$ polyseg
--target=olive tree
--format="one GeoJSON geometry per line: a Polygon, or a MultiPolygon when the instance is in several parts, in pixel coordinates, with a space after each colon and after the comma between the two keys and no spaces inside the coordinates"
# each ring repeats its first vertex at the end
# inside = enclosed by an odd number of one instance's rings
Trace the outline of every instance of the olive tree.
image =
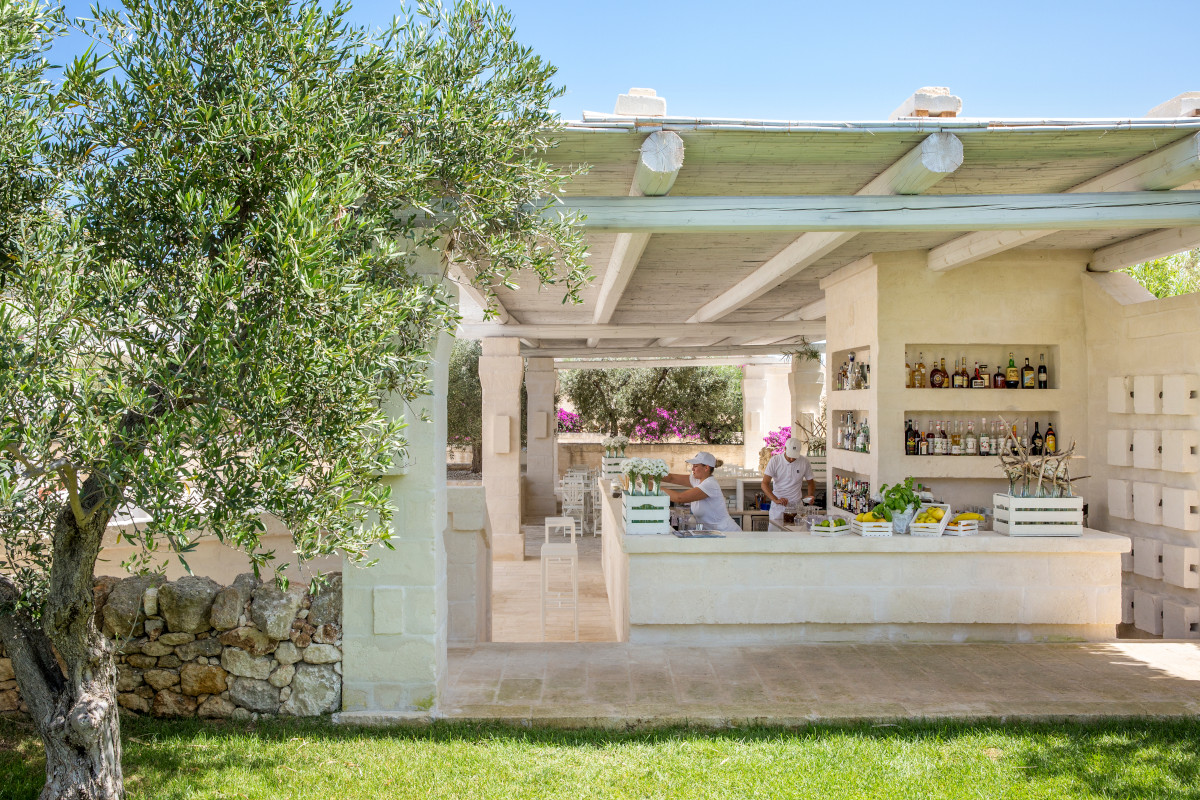
{"type": "Polygon", "coordinates": [[[47,89],[44,56],[62,16],[32,0],[0,0],[0,163],[0,399],[0,637],[47,752],[45,798],[119,798],[123,791],[111,648],[93,622],[92,576],[103,536],[115,511],[137,506],[152,519],[123,535],[143,550],[129,567],[144,568],[158,552],[185,558],[202,530],[248,553],[256,571],[287,579],[260,542],[262,511],[279,516],[291,531],[300,560],[338,552],[359,563],[390,534],[390,499],[378,476],[404,455],[404,422],[382,412],[384,397],[416,398],[427,390],[428,344],[457,320],[439,281],[413,270],[417,254],[437,249],[445,266],[457,261],[485,287],[512,280],[522,270],[572,296],[585,277],[582,243],[571,218],[544,219],[538,212],[567,179],[536,157],[553,135],[553,68],[517,42],[507,12],[467,0],[450,10],[423,5],[375,35],[351,26],[340,2],[327,11],[312,0],[130,0],[81,24],[96,45],[63,69],[61,86],[47,89]]]}

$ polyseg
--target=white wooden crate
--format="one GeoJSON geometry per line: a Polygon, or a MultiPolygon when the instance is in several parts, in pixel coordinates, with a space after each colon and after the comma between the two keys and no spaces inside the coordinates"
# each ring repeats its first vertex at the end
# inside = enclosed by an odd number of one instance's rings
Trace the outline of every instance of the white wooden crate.
{"type": "Polygon", "coordinates": [[[621,476],[621,467],[628,458],[602,457],[602,477],[608,479],[619,480],[621,476]]]}
{"type": "Polygon", "coordinates": [[[626,534],[663,534],[670,533],[670,498],[665,495],[657,496],[633,495],[625,494],[623,498],[623,516],[626,534]],[[651,508],[637,508],[640,506],[651,506],[651,508]]]}
{"type": "Polygon", "coordinates": [[[935,507],[942,509],[943,513],[942,519],[937,523],[920,523],[912,522],[909,526],[909,534],[916,537],[935,537],[943,535],[947,525],[952,516],[949,504],[927,503],[918,507],[917,516],[926,509],[935,507]]]}
{"type": "Polygon", "coordinates": [[[980,523],[975,520],[964,520],[956,525],[948,524],[944,530],[944,534],[950,536],[968,536],[976,534],[979,530],[980,523]]]}
{"type": "Polygon", "coordinates": [[[889,537],[893,535],[893,531],[892,522],[888,521],[874,522],[860,522],[856,520],[851,520],[851,532],[863,537],[889,537]]]}
{"type": "Polygon", "coordinates": [[[1083,497],[1063,498],[1024,498],[998,493],[993,495],[995,518],[994,525],[996,532],[1011,536],[1081,536],[1083,532],[1083,497]]]}

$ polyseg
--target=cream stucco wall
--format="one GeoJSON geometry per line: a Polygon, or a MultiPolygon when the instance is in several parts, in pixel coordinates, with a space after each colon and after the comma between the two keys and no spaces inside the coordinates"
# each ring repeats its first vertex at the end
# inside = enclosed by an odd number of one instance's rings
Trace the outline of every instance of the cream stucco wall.
{"type": "Polygon", "coordinates": [[[1089,445],[1092,480],[1091,523],[1132,537],[1134,553],[1124,559],[1124,621],[1148,633],[1174,638],[1200,638],[1200,480],[1195,454],[1200,447],[1200,397],[1184,404],[1191,413],[1161,414],[1171,403],[1169,383],[1166,398],[1157,397],[1162,376],[1191,375],[1191,392],[1200,390],[1200,294],[1129,304],[1129,292],[1108,292],[1099,281],[1086,280],[1084,290],[1088,337],[1089,392],[1087,410],[1093,424],[1089,445]],[[1137,378],[1147,381],[1148,391],[1142,391],[1136,408],[1127,393],[1139,388],[1137,378]],[[1170,463],[1170,447],[1180,447],[1188,464],[1170,463]],[[1133,508],[1128,499],[1140,488],[1148,502],[1133,508]],[[1137,466],[1127,448],[1136,441],[1141,466],[1137,466]],[[1120,388],[1110,401],[1110,385],[1115,380],[1120,388]]]}

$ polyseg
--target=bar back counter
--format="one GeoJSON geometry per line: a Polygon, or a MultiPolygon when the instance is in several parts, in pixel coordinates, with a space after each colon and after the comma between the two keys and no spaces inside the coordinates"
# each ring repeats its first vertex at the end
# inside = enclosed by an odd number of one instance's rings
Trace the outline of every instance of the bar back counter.
{"type": "Polygon", "coordinates": [[[711,539],[677,538],[672,535],[625,535],[620,498],[611,498],[611,484],[603,482],[602,542],[604,575],[618,639],[635,643],[688,644],[743,644],[830,641],[996,642],[1105,640],[1114,638],[1121,615],[1121,554],[1130,550],[1128,537],[1087,529],[1080,538],[1011,537],[987,531],[966,537],[816,537],[802,531],[742,532],[711,539]]]}

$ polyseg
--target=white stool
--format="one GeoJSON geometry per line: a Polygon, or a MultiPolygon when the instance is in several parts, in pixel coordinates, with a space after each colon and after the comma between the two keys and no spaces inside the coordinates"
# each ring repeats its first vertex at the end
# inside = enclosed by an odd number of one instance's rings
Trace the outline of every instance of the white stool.
{"type": "Polygon", "coordinates": [[[545,542],[542,547],[540,556],[541,566],[541,628],[543,642],[546,637],[546,609],[562,610],[571,609],[573,616],[574,641],[579,642],[578,594],[578,547],[575,541],[575,519],[567,517],[548,517],[545,522],[545,542]],[[569,543],[550,542],[551,530],[556,528],[566,529],[570,538],[569,543]],[[569,588],[567,575],[558,574],[565,571],[569,574],[569,588]]]}

